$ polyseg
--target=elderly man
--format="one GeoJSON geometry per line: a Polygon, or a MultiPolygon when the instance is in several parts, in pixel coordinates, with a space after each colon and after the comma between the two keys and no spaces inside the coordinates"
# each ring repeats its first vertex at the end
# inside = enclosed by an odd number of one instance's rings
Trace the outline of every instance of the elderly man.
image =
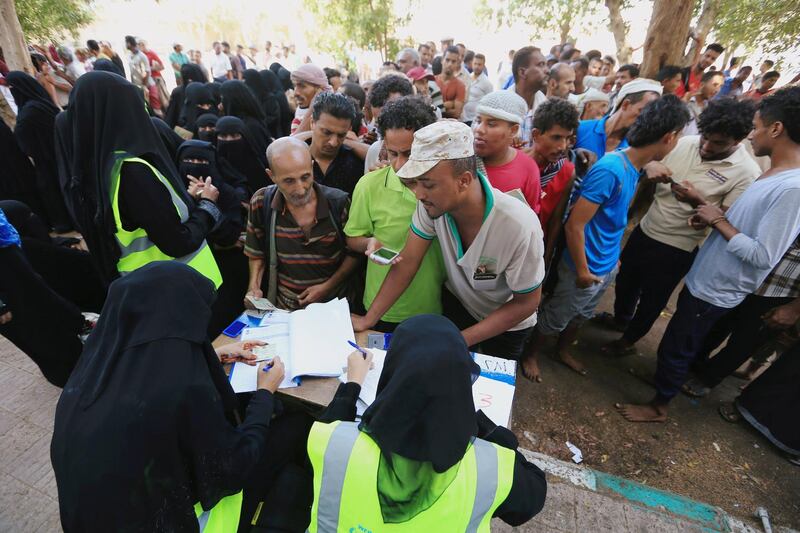
{"type": "Polygon", "coordinates": [[[285,137],[273,142],[266,151],[270,169],[265,170],[274,184],[257,191],[251,199],[248,219],[245,252],[249,259],[250,273],[248,296],[266,297],[279,308],[293,310],[318,302],[345,295],[348,287],[347,281],[359,262],[354,255],[348,253],[342,228],[347,222],[350,203],[346,193],[315,183],[311,156],[306,144],[296,138],[285,137]],[[302,255],[303,261],[287,260],[302,255]],[[264,274],[269,264],[268,276],[264,280],[264,274]]]}
{"type": "Polygon", "coordinates": [[[403,48],[396,56],[395,61],[403,74],[407,74],[412,68],[419,66],[420,62],[420,56],[418,52],[412,48],[403,48]]]}
{"type": "Polygon", "coordinates": [[[540,286],[544,276],[542,231],[535,213],[520,201],[493,188],[476,168],[471,128],[457,121],[442,121],[427,126],[415,132],[409,160],[396,172],[402,182],[415,192],[417,205],[405,245],[400,253],[402,260],[396,259],[365,316],[353,318],[354,330],[361,331],[372,328],[410,286],[434,238],[438,237],[448,278],[443,299],[444,314],[460,328],[467,344],[484,353],[512,359],[518,358],[536,320],[536,313],[541,293],[540,286]]]}
{"type": "Polygon", "coordinates": [[[291,80],[294,85],[294,96],[296,104],[295,116],[292,121],[290,132],[293,135],[299,131],[303,131],[309,129],[307,127],[301,128],[301,123],[310,124],[308,119],[304,120],[310,109],[316,95],[322,92],[332,90],[327,77],[323,69],[315,65],[309,63],[301,66],[291,73],[291,80]]]}
{"type": "Polygon", "coordinates": [[[569,95],[575,91],[575,83],[576,77],[575,70],[569,65],[565,63],[556,63],[550,70],[549,78],[547,84],[547,89],[546,96],[549,98],[556,97],[566,99],[569,95]]]}

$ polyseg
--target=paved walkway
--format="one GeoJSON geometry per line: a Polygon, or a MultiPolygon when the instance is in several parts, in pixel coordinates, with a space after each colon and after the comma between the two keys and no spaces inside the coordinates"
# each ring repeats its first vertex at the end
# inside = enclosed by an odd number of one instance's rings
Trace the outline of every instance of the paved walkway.
{"type": "MultiPolygon", "coordinates": [[[[523,451],[548,473],[549,486],[545,509],[532,521],[520,528],[512,528],[497,520],[493,522],[493,530],[499,532],[518,531],[527,533],[642,532],[653,533],[708,532],[754,533],[762,529],[755,529],[715,508],[619,478],[556,460],[534,452],[523,451]]],[[[61,532],[58,512],[57,491],[49,457],[49,450],[55,407],[60,390],[48,384],[31,361],[4,338],[0,337],[0,533],[61,532]]],[[[772,527],[776,533],[788,533],[792,530],[772,527]]]]}

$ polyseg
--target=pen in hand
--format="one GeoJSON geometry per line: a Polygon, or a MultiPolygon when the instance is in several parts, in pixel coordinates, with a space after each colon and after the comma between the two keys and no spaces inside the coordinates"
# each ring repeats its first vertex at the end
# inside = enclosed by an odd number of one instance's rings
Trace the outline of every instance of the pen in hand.
{"type": "Polygon", "coordinates": [[[366,359],[367,355],[367,351],[354,342],[348,340],[347,343],[361,353],[364,359],[366,359]]]}

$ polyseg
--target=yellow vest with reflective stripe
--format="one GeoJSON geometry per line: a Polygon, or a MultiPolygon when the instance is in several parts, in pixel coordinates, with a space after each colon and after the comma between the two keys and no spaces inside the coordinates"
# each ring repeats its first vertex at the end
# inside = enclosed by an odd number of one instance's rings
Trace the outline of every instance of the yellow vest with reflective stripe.
{"type": "Polygon", "coordinates": [[[238,528],[240,517],[243,495],[241,491],[239,493],[223,498],[209,511],[203,511],[200,503],[195,504],[194,509],[198,520],[199,530],[200,533],[235,533],[238,528]]]}
{"type": "Polygon", "coordinates": [[[130,231],[123,229],[119,208],[119,192],[121,167],[124,162],[132,162],[141,163],[147,166],[170,193],[172,201],[180,218],[182,223],[187,221],[189,216],[188,208],[169,182],[158,170],[145,160],[135,157],[127,157],[124,152],[116,152],[117,158],[111,172],[111,204],[116,226],[115,236],[121,252],[117,265],[117,270],[123,276],[154,261],[174,260],[190,266],[213,282],[218,289],[222,282],[222,277],[215,260],[205,239],[195,252],[179,258],[175,258],[164,253],[150,240],[145,230],[141,228],[130,231]]]}
{"type": "Polygon", "coordinates": [[[381,452],[376,443],[366,434],[359,431],[356,422],[335,422],[328,425],[318,422],[313,425],[308,441],[308,452],[314,471],[314,498],[309,529],[310,533],[351,533],[420,532],[489,532],[491,518],[498,506],[507,498],[512,486],[515,457],[514,451],[477,438],[469,447],[459,465],[456,477],[432,506],[404,523],[384,523],[378,498],[377,476],[381,452]]]}

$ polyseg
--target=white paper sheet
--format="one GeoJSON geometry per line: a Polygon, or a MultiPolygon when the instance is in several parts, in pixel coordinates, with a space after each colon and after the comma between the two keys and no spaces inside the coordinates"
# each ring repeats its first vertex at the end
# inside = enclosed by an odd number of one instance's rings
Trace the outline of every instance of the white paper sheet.
{"type": "Polygon", "coordinates": [[[323,304],[312,304],[305,309],[291,314],[290,323],[289,345],[292,361],[292,376],[322,376],[335,377],[340,375],[347,362],[347,356],[354,350],[347,342],[355,340],[347,299],[337,299],[323,304]]]}

